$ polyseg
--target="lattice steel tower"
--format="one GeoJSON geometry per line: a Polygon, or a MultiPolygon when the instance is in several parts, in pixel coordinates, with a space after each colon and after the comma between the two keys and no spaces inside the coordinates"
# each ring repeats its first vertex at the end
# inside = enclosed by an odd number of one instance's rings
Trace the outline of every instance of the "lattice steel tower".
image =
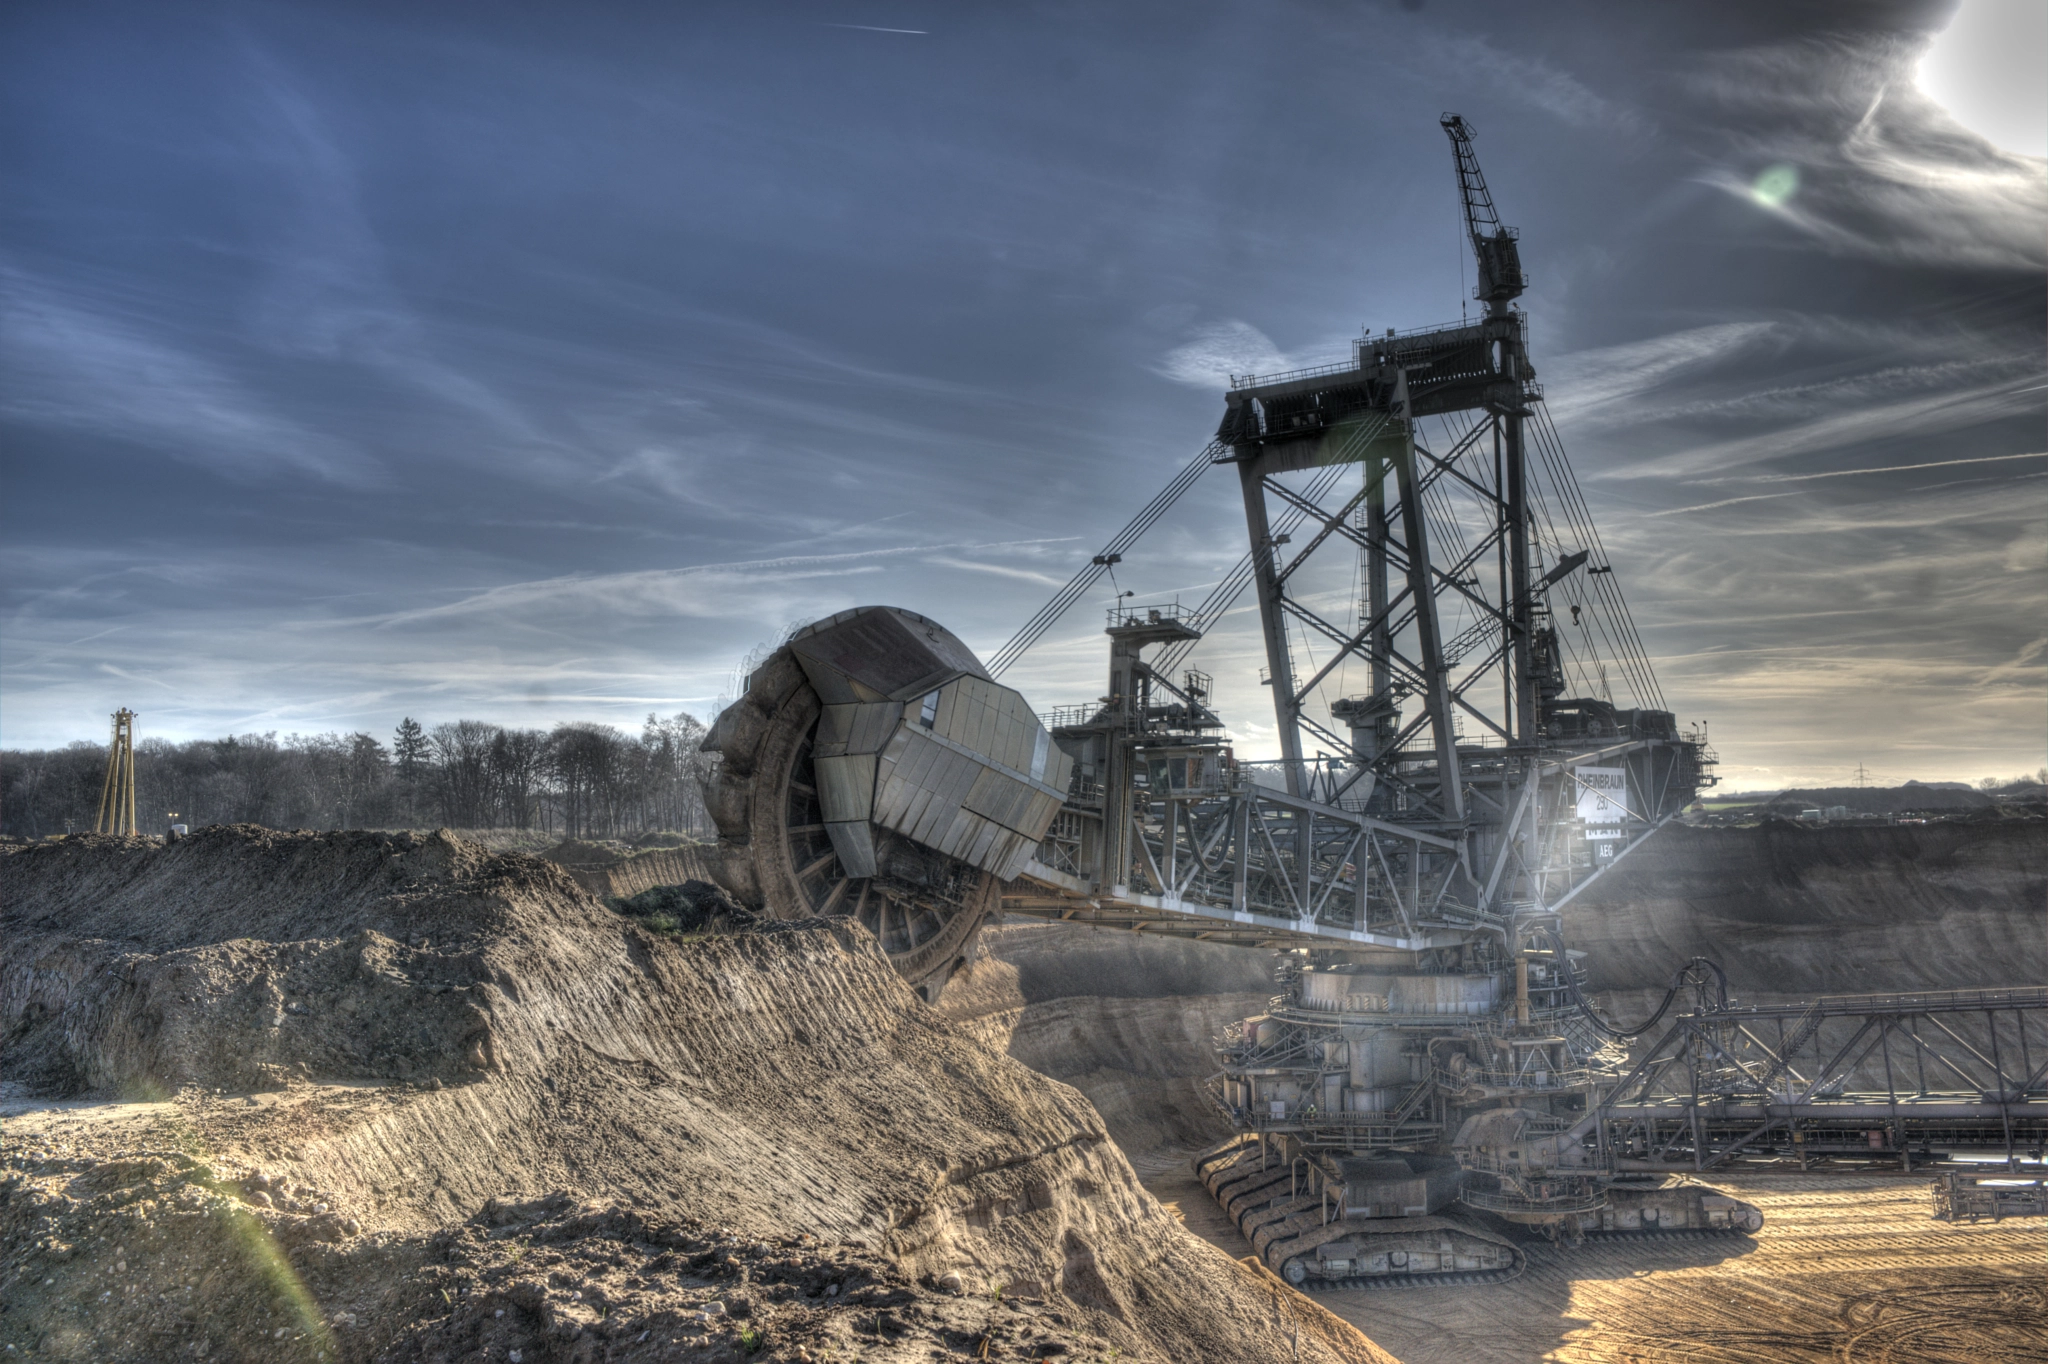
{"type": "Polygon", "coordinates": [[[96,832],[132,835],[136,833],[133,733],[134,712],[123,708],[113,714],[110,748],[96,820],[96,832]]]}

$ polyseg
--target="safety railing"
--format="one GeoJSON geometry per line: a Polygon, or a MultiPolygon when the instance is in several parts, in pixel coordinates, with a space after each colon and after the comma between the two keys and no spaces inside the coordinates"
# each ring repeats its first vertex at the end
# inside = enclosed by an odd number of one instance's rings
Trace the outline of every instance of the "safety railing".
{"type": "Polygon", "coordinates": [[[1048,730],[1091,725],[1105,710],[1100,704],[1090,705],[1069,705],[1055,707],[1039,715],[1040,722],[1048,730]]]}
{"type": "Polygon", "coordinates": [[[1199,612],[1175,602],[1171,603],[1110,607],[1107,611],[1107,624],[1110,629],[1143,625],[1182,624],[1199,631],[1201,623],[1199,612]]]}

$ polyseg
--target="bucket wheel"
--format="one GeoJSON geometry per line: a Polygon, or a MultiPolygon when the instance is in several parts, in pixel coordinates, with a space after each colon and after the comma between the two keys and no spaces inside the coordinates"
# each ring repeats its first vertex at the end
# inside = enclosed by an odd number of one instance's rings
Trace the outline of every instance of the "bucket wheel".
{"type": "Polygon", "coordinates": [[[877,875],[851,878],[842,868],[823,821],[811,751],[823,705],[786,648],[754,672],[747,695],[719,716],[709,737],[722,759],[707,786],[707,804],[723,844],[721,881],[741,901],[779,919],[834,917],[855,919],[872,934],[898,973],[930,1001],[964,958],[973,938],[996,904],[998,886],[990,874],[883,830],[875,830],[877,875]]]}

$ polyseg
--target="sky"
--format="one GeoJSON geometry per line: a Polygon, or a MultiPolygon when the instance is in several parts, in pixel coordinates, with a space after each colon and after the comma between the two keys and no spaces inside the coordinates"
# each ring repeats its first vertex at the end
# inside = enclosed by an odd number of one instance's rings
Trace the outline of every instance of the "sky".
{"type": "MultiPolygon", "coordinates": [[[[747,654],[803,620],[869,602],[925,611],[988,656],[1210,438],[1229,375],[1342,359],[1359,331],[1454,320],[1471,285],[1441,111],[1465,115],[1504,220],[1520,228],[1534,364],[1671,708],[1708,728],[1731,788],[2010,776],[2048,761],[2048,176],[2042,7],[2010,0],[1741,0],[1709,6],[1432,0],[989,4],[958,0],[789,0],[785,3],[16,3],[0,24],[0,745],[102,740],[111,709],[133,707],[144,738],[392,729],[402,716],[540,726],[715,711],[747,654]]],[[[1207,475],[1116,570],[1139,601],[1197,598],[1245,548],[1241,507],[1228,473],[1207,475]]],[[[1101,690],[1106,582],[1005,678],[1045,709],[1101,690]]],[[[1242,752],[1264,757],[1273,735],[1252,618],[1240,611],[1197,651],[1242,752]]]]}

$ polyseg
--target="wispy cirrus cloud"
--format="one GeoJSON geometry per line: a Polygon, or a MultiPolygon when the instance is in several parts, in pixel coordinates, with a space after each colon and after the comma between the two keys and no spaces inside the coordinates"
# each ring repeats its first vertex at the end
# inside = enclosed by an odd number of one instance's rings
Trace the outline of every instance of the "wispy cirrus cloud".
{"type": "Polygon", "coordinates": [[[1740,504],[1790,497],[1798,494],[1788,492],[1742,496],[1688,506],[1665,509],[1643,513],[1646,518],[1654,518],[1716,510],[1740,504]]]}
{"type": "Polygon", "coordinates": [[[1512,99],[1540,110],[1573,128],[1640,134],[1646,131],[1644,114],[1600,93],[1576,76],[1536,52],[1507,50],[1480,36],[1430,30],[1415,45],[1416,55],[1463,80],[1509,92],[1512,99]]]}
{"type": "Polygon", "coordinates": [[[2007,417],[2025,416],[2040,410],[2030,383],[2001,382],[1877,403],[1854,403],[1825,415],[1741,437],[1695,445],[1678,452],[1609,469],[1599,476],[1614,479],[1696,478],[1773,461],[1858,447],[1868,443],[1947,434],[2007,417]]]}
{"type": "Polygon", "coordinates": [[[947,555],[932,555],[924,561],[935,566],[1008,578],[1057,590],[1065,585],[1063,580],[1048,574],[1028,569],[947,555]]]}
{"type": "Polygon", "coordinates": [[[1570,353],[1549,361],[1544,367],[1547,403],[1557,421],[1578,424],[1641,421],[1642,412],[1630,404],[1678,383],[1712,372],[1716,367],[1762,352],[1782,351],[1788,341],[1780,325],[1766,320],[1743,320],[1696,327],[1635,342],[1570,353]]]}
{"type": "Polygon", "coordinates": [[[454,601],[366,618],[358,623],[390,628],[482,616],[508,620],[532,613],[601,611],[616,616],[728,616],[745,613],[744,596],[747,588],[872,571],[878,561],[937,555],[932,561],[1058,585],[1049,577],[972,560],[947,558],[942,552],[952,550],[999,550],[1043,543],[1029,540],[1006,542],[953,542],[901,545],[823,555],[792,555],[612,574],[570,575],[501,585],[465,595],[454,601]]]}
{"type": "Polygon", "coordinates": [[[0,365],[10,377],[0,394],[0,414],[35,426],[82,432],[136,444],[168,457],[238,479],[292,475],[361,488],[379,487],[389,480],[377,461],[365,452],[288,414],[257,390],[208,359],[198,347],[135,318],[119,316],[102,301],[62,289],[18,269],[0,270],[0,365]]]}
{"type": "Polygon", "coordinates": [[[1979,681],[1978,686],[1988,686],[2008,677],[2015,676],[2039,659],[2048,648],[2048,636],[2040,636],[2029,641],[2008,661],[1987,670],[1979,681]]]}

